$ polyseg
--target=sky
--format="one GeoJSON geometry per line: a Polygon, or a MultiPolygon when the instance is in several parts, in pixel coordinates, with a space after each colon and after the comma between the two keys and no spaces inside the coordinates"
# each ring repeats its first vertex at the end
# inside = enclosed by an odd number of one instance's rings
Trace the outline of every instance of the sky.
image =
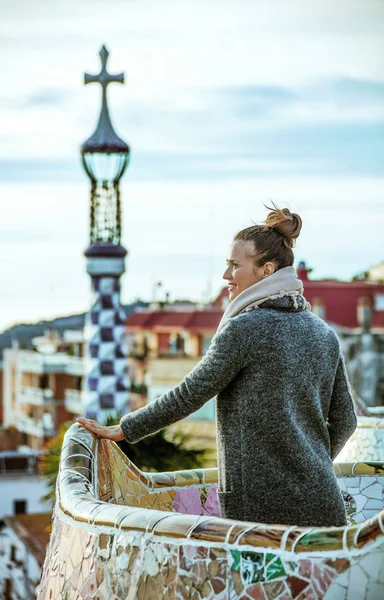
{"type": "Polygon", "coordinates": [[[171,299],[184,298],[203,302],[217,295],[225,283],[222,278],[231,239],[240,229],[265,219],[269,200],[302,215],[303,228],[295,250],[296,261],[305,260],[313,269],[312,276],[346,279],[384,259],[384,3],[380,0],[147,0],[55,0],[0,0],[0,248],[1,330],[18,322],[27,322],[86,311],[90,304],[90,283],[83,254],[89,240],[89,183],[79,160],[79,146],[95,129],[100,107],[99,85],[83,86],[83,72],[99,73],[99,48],[105,43],[110,52],[109,72],[125,72],[125,85],[109,85],[109,106],[115,130],[131,147],[130,165],[121,183],[123,206],[123,243],[128,250],[127,270],[122,279],[122,301],[152,300],[155,281],[163,281],[158,300],[168,290],[171,299]]]}

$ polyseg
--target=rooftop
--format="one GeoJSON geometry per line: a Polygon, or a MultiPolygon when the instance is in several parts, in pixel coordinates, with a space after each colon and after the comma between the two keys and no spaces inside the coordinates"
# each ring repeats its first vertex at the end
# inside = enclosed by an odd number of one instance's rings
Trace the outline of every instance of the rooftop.
{"type": "Polygon", "coordinates": [[[51,513],[37,513],[35,514],[25,514],[5,517],[5,522],[16,534],[36,559],[39,565],[43,566],[46,549],[51,531],[51,523],[52,517],[51,513]]]}
{"type": "Polygon", "coordinates": [[[210,310],[182,311],[162,310],[164,311],[142,311],[134,313],[127,318],[126,325],[128,329],[137,330],[149,329],[154,330],[167,329],[171,328],[189,330],[216,329],[224,312],[218,308],[210,310]]]}

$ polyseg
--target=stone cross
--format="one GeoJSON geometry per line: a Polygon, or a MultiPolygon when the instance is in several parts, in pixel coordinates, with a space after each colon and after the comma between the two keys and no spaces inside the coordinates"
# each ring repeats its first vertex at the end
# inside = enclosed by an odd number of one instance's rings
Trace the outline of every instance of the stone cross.
{"type": "MultiPolygon", "coordinates": [[[[92,75],[87,73],[84,76],[84,84],[95,83],[100,83],[102,90],[102,104],[98,123],[94,133],[82,146],[82,154],[87,152],[106,153],[116,152],[125,154],[129,154],[129,146],[118,137],[113,128],[110,117],[107,104],[107,88],[108,84],[113,82],[124,83],[124,73],[113,75],[107,72],[107,64],[109,53],[104,44],[99,53],[102,65],[100,73],[96,75],[92,75]]],[[[85,167],[89,175],[86,165],[85,167]]]]}
{"type": "Polygon", "coordinates": [[[87,84],[97,82],[101,84],[103,92],[103,97],[105,96],[105,92],[108,84],[114,82],[124,83],[124,73],[113,75],[109,74],[106,67],[109,55],[109,53],[104,44],[99,53],[101,59],[102,67],[100,73],[97,75],[91,75],[86,73],[84,76],[84,83],[87,84]]]}

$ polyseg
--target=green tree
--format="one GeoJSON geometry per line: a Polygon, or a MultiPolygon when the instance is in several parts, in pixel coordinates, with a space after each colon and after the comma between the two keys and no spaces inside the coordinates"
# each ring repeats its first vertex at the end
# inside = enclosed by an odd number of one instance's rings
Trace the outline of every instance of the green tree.
{"type": "Polygon", "coordinates": [[[45,446],[42,454],[39,460],[39,470],[45,479],[48,491],[46,495],[40,499],[44,502],[49,502],[54,503],[55,495],[55,489],[59,466],[61,450],[64,436],[66,432],[72,424],[72,422],[67,422],[62,425],[57,435],[48,441],[45,446]]]}
{"type": "Polygon", "coordinates": [[[365,281],[369,280],[369,271],[362,271],[357,273],[352,277],[353,282],[354,281],[365,281]]]}

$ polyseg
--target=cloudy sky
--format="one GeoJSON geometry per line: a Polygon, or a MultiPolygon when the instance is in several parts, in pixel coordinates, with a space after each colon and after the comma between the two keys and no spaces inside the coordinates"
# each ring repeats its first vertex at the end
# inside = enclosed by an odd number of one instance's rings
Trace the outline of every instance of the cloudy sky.
{"type": "Polygon", "coordinates": [[[312,276],[348,278],[384,258],[383,242],[384,214],[384,3],[380,0],[172,0],[56,0],[16,0],[0,3],[0,202],[0,271],[1,299],[0,330],[12,324],[86,310],[89,303],[89,283],[83,253],[88,241],[89,184],[79,162],[79,145],[93,132],[99,112],[100,91],[96,85],[83,86],[83,72],[98,73],[100,66],[98,51],[104,42],[110,51],[109,71],[126,73],[126,85],[109,85],[109,102],[115,129],[132,147],[131,163],[122,183],[124,222],[123,243],[130,250],[123,282],[123,302],[151,298],[154,282],[161,279],[171,298],[202,300],[220,292],[229,242],[238,229],[264,219],[269,198],[301,214],[304,225],[296,250],[297,260],[306,260],[314,270],[312,276]]]}

